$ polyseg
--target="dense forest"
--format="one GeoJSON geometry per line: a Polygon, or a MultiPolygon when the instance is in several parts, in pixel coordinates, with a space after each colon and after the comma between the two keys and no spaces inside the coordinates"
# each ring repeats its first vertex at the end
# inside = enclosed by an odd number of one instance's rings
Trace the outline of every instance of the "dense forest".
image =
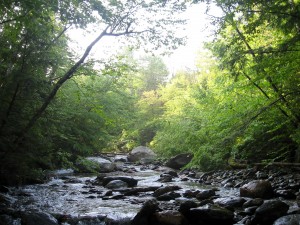
{"type": "Polygon", "coordinates": [[[162,159],[184,152],[193,153],[194,157],[189,166],[203,170],[226,168],[228,159],[250,163],[299,162],[300,150],[300,0],[217,0],[213,1],[117,0],[56,0],[52,1],[34,0],[3,0],[0,4],[0,61],[0,179],[2,183],[21,183],[42,177],[47,170],[73,167],[86,156],[107,152],[128,152],[135,146],[143,145],[152,148],[162,159]],[[171,76],[161,56],[154,53],[161,48],[171,51],[184,43],[184,38],[175,34],[176,27],[183,26],[185,21],[175,17],[191,5],[205,2],[208,9],[212,3],[224,12],[220,17],[211,17],[211,23],[215,28],[213,39],[205,44],[205,50],[199,50],[197,70],[193,71],[186,70],[178,71],[171,76]],[[80,56],[70,48],[70,38],[67,33],[71,29],[85,29],[93,25],[97,36],[80,56]],[[124,49],[102,61],[89,56],[95,45],[110,39],[116,39],[124,44],[124,49]],[[138,48],[152,53],[139,56],[134,53],[138,48]]]}

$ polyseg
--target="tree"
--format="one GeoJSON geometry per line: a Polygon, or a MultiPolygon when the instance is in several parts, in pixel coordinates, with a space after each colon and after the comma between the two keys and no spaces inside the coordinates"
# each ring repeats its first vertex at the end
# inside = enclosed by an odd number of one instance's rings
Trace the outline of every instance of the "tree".
{"type": "MultiPolygon", "coordinates": [[[[146,42],[152,43],[151,47],[158,47],[162,45],[168,45],[172,48],[180,44],[182,39],[172,36],[171,26],[177,26],[184,21],[174,19],[176,12],[184,11],[185,3],[176,1],[109,1],[103,2],[96,0],[89,1],[81,0],[54,1],[48,2],[38,0],[26,0],[22,1],[2,1],[0,6],[1,12],[0,30],[1,56],[0,79],[0,98],[1,102],[0,123],[1,171],[4,176],[7,171],[14,172],[8,166],[19,167],[18,172],[23,171],[25,165],[30,170],[31,164],[24,160],[24,165],[18,165],[17,161],[26,155],[34,161],[37,157],[36,143],[43,145],[41,140],[47,136],[50,143],[49,128],[46,123],[56,115],[60,115],[53,112],[50,106],[57,100],[57,94],[63,85],[77,74],[82,73],[86,75],[89,67],[87,59],[94,45],[105,37],[125,37],[131,40],[132,45],[141,45],[146,42]],[[65,32],[71,27],[85,28],[93,23],[99,31],[98,36],[86,49],[81,58],[74,60],[74,56],[68,51],[67,39],[65,32]]],[[[112,71],[115,69],[106,67],[107,71],[112,71]]]]}
{"type": "Polygon", "coordinates": [[[259,98],[264,98],[265,102],[247,117],[243,118],[244,122],[243,128],[248,129],[251,123],[256,124],[257,128],[252,130],[252,134],[256,133],[255,138],[244,142],[244,146],[241,144],[239,149],[245,148],[251,151],[251,145],[260,139],[264,141],[269,140],[268,148],[264,148],[259,154],[263,154],[266,158],[266,152],[271,153],[268,160],[296,160],[297,148],[296,142],[300,142],[296,139],[292,140],[290,137],[299,132],[299,103],[299,91],[297,90],[299,85],[299,51],[298,47],[299,43],[299,1],[289,1],[273,0],[268,2],[256,0],[254,1],[216,1],[216,4],[223,10],[224,16],[221,18],[215,18],[214,22],[219,25],[216,38],[213,43],[209,43],[209,47],[219,59],[221,68],[234,77],[237,82],[252,85],[260,96],[259,98]],[[263,136],[258,138],[259,134],[263,136]],[[268,126],[264,125],[266,122],[268,126]]]}

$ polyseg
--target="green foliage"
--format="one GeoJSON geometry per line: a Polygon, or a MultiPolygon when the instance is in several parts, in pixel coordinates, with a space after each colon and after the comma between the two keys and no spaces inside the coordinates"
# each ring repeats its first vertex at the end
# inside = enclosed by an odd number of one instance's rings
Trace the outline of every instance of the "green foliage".
{"type": "Polygon", "coordinates": [[[85,62],[93,46],[105,36],[112,37],[124,37],[123,41],[131,39],[131,45],[139,47],[146,42],[148,48],[155,48],[163,44],[173,48],[182,43],[183,38],[172,36],[171,27],[182,24],[183,20],[178,20],[175,15],[185,10],[185,2],[171,1],[162,3],[161,1],[123,1],[73,0],[59,1],[23,0],[21,1],[0,1],[0,42],[1,46],[0,57],[0,170],[0,180],[10,182],[6,180],[13,176],[17,180],[27,181],[31,170],[42,171],[60,166],[71,166],[78,156],[83,156],[117,147],[112,145],[122,134],[122,130],[132,124],[133,110],[133,100],[131,83],[126,78],[132,68],[120,57],[93,64],[92,60],[85,62]],[[98,37],[88,47],[80,59],[73,61],[76,57],[69,51],[66,31],[70,28],[86,28],[93,25],[97,27],[98,37]]]}

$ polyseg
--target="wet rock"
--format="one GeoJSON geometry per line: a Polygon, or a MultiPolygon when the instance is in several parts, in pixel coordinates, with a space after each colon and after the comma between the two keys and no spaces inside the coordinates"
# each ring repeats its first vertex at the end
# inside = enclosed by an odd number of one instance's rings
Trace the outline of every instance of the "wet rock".
{"type": "Polygon", "coordinates": [[[182,201],[179,207],[179,210],[182,214],[187,215],[190,209],[192,208],[196,208],[198,206],[196,202],[189,200],[187,200],[183,202],[182,201]]]}
{"type": "Polygon", "coordinates": [[[182,153],[184,154],[180,154],[173,157],[167,161],[166,166],[174,169],[179,169],[185,166],[186,165],[192,160],[193,156],[192,154],[188,153],[182,153]]]}
{"type": "Polygon", "coordinates": [[[229,210],[225,208],[218,206],[210,204],[204,205],[206,206],[195,208],[191,208],[187,214],[186,218],[193,224],[217,224],[228,225],[232,225],[233,223],[234,213],[229,210]]]}
{"type": "Polygon", "coordinates": [[[288,190],[275,190],[275,196],[280,197],[282,197],[286,199],[296,199],[296,195],[294,191],[290,190],[286,189],[288,190]]]}
{"type": "Polygon", "coordinates": [[[154,213],[154,218],[155,222],[159,224],[172,225],[182,225],[186,223],[186,219],[185,218],[180,212],[173,210],[165,210],[167,211],[158,212],[154,213]]]}
{"type": "Polygon", "coordinates": [[[172,176],[173,177],[178,177],[178,173],[176,171],[170,170],[168,171],[164,174],[168,174],[172,176]]]}
{"type": "Polygon", "coordinates": [[[200,191],[198,190],[186,190],[183,194],[184,197],[189,198],[195,198],[200,191]]]}
{"type": "Polygon", "coordinates": [[[238,207],[242,207],[243,204],[246,200],[244,198],[238,197],[224,197],[222,198],[218,198],[214,200],[214,203],[222,207],[229,209],[233,209],[238,207]]]}
{"type": "Polygon", "coordinates": [[[204,200],[209,198],[213,196],[215,196],[215,190],[211,189],[207,189],[209,190],[199,190],[198,194],[196,196],[197,199],[200,200],[204,200]]]}
{"type": "Polygon", "coordinates": [[[171,175],[167,174],[161,174],[159,179],[157,180],[160,182],[172,182],[173,178],[171,175]]]}
{"type": "Polygon", "coordinates": [[[179,186],[167,186],[159,188],[155,191],[154,190],[153,196],[156,197],[157,197],[164,194],[169,192],[174,191],[181,189],[179,186]]]}
{"type": "Polygon", "coordinates": [[[266,224],[270,224],[280,217],[285,216],[289,208],[289,206],[285,203],[279,200],[267,200],[260,206],[256,209],[253,221],[255,223],[260,223],[265,225],[266,224]]]}
{"type": "Polygon", "coordinates": [[[156,200],[152,199],[147,201],[146,201],[141,209],[133,219],[131,223],[131,225],[150,225],[151,221],[151,217],[159,208],[158,209],[158,204],[156,200]]]}
{"type": "MultiPolygon", "coordinates": [[[[124,182],[129,186],[127,187],[133,187],[137,185],[138,181],[135,179],[130,177],[122,176],[106,176],[108,177],[103,177],[102,180],[102,185],[105,186],[112,181],[116,180],[120,180],[124,182]]],[[[98,177],[97,180],[99,180],[98,177]]]]}
{"type": "Polygon", "coordinates": [[[274,225],[300,225],[300,214],[296,214],[294,215],[290,215],[281,217],[276,220],[273,224],[274,225]]]}
{"type": "Polygon", "coordinates": [[[133,162],[138,162],[149,163],[156,159],[156,154],[149,148],[144,146],[140,146],[133,149],[128,156],[128,161],[133,162]]]}
{"type": "Polygon", "coordinates": [[[259,198],[268,199],[272,197],[273,195],[273,189],[270,182],[265,180],[255,180],[243,185],[240,189],[240,196],[242,197],[259,198]]]}
{"type": "Polygon", "coordinates": [[[111,181],[105,185],[106,188],[111,189],[118,189],[127,188],[128,186],[129,185],[125,182],[121,180],[113,180],[111,181]]]}
{"type": "Polygon", "coordinates": [[[58,222],[56,218],[55,218],[51,215],[47,213],[43,212],[24,212],[21,217],[22,221],[22,225],[58,225],[58,222]]]}
{"type": "Polygon", "coordinates": [[[264,200],[260,198],[256,198],[254,199],[250,199],[243,204],[244,209],[245,208],[255,206],[259,206],[263,204],[264,200]]]}
{"type": "Polygon", "coordinates": [[[173,192],[169,192],[161,195],[157,197],[157,200],[162,201],[167,201],[174,200],[174,199],[179,197],[182,196],[178,193],[171,191],[173,192]]]}

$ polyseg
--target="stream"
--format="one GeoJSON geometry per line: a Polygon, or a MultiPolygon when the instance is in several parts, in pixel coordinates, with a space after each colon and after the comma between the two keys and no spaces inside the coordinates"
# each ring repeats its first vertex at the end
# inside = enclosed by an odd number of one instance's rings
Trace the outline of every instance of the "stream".
{"type": "MultiPolygon", "coordinates": [[[[272,169],[260,170],[254,169],[219,171],[198,174],[194,171],[176,171],[162,165],[129,163],[125,161],[117,161],[114,155],[107,162],[113,162],[116,166],[113,172],[101,173],[97,176],[89,174],[76,174],[71,170],[59,170],[51,173],[47,182],[41,184],[27,185],[16,187],[10,187],[7,192],[0,193],[0,225],[134,225],[181,225],[186,224],[199,225],[213,225],[217,224],[228,225],[236,224],[240,225],[244,224],[251,225],[264,224],[283,225],[300,224],[292,221],[300,221],[300,174],[287,169],[272,169]],[[255,181],[270,185],[261,197],[251,196],[242,196],[241,191],[243,185],[248,185],[255,181]],[[277,219],[283,219],[288,222],[272,223],[277,219]],[[108,186],[116,180],[119,186],[108,186]],[[156,202],[157,206],[151,204],[145,209],[148,202],[156,202]]],[[[94,157],[92,159],[103,165],[107,159],[94,157]]]]}
{"type": "MultiPolygon", "coordinates": [[[[117,190],[110,193],[110,197],[103,197],[112,190],[100,185],[95,184],[96,176],[92,176],[85,174],[80,174],[76,175],[72,174],[68,175],[68,170],[55,171],[57,176],[51,177],[47,183],[42,184],[28,185],[12,188],[10,196],[15,200],[11,207],[15,210],[26,211],[39,211],[48,213],[58,218],[66,217],[70,220],[76,220],[80,221],[83,218],[95,219],[97,221],[93,224],[104,224],[109,223],[98,223],[104,219],[111,224],[123,224],[131,220],[138,212],[141,208],[144,202],[152,198],[153,191],[140,193],[138,196],[122,196],[117,190]]],[[[190,190],[211,188],[211,186],[202,185],[191,178],[187,179],[183,179],[186,175],[180,175],[176,177],[170,182],[163,182],[159,181],[161,172],[170,171],[171,169],[164,167],[157,167],[124,163],[119,163],[118,167],[127,168],[128,172],[117,171],[105,174],[108,176],[124,176],[133,178],[138,180],[137,186],[142,188],[149,187],[178,186],[182,189],[176,191],[182,195],[186,190],[190,190]]],[[[217,194],[221,196],[235,196],[238,194],[236,189],[220,188],[217,194]]],[[[168,203],[174,204],[174,199],[168,203]]],[[[82,221],[77,224],[84,224],[82,221]]]]}

